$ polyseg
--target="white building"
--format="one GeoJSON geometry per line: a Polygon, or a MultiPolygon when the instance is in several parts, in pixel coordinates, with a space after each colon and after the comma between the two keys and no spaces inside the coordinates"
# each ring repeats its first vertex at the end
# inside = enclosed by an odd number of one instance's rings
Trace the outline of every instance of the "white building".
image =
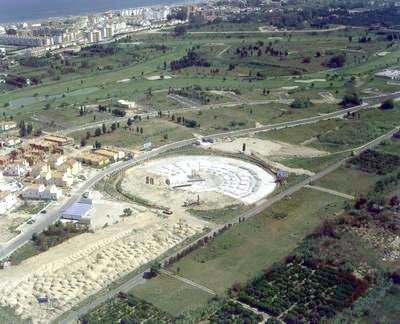
{"type": "Polygon", "coordinates": [[[67,187],[71,187],[73,183],[73,177],[65,172],[55,172],[52,177],[51,182],[58,187],[63,187],[61,188],[67,187]]]}
{"type": "Polygon", "coordinates": [[[17,126],[16,122],[12,121],[1,121],[0,123],[0,127],[1,131],[7,131],[13,129],[15,129],[17,126]]]}
{"type": "Polygon", "coordinates": [[[56,155],[52,155],[49,159],[49,163],[51,168],[56,169],[62,165],[65,161],[66,160],[64,155],[60,154],[56,155]]]}
{"type": "Polygon", "coordinates": [[[17,198],[16,198],[15,194],[7,192],[0,192],[0,214],[4,214],[10,210],[17,202],[17,198]]]}
{"type": "Polygon", "coordinates": [[[53,185],[46,187],[45,185],[41,184],[33,184],[24,189],[21,195],[23,199],[38,200],[57,200],[61,198],[62,196],[62,190],[53,185]]]}
{"type": "Polygon", "coordinates": [[[23,160],[13,163],[7,165],[4,171],[4,175],[8,176],[12,176],[21,177],[27,175],[31,170],[31,168],[29,164],[26,160],[23,160]]]}
{"type": "Polygon", "coordinates": [[[400,70],[394,70],[388,69],[383,71],[382,71],[375,74],[376,77],[378,77],[393,80],[400,80],[400,70]]]}

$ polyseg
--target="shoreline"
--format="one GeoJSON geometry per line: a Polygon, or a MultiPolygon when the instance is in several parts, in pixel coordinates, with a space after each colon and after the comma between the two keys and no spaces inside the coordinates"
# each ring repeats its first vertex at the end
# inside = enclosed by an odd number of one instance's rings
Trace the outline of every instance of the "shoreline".
{"type": "Polygon", "coordinates": [[[17,24],[26,23],[30,24],[39,23],[46,21],[61,21],[69,19],[72,19],[80,17],[91,16],[97,16],[102,15],[108,12],[114,12],[124,10],[144,8],[153,8],[170,7],[172,8],[181,6],[186,5],[200,3],[205,2],[201,0],[174,0],[170,3],[149,5],[128,7],[114,8],[110,8],[106,10],[102,11],[95,11],[95,9],[92,11],[88,11],[74,14],[70,14],[63,16],[45,16],[36,18],[28,19],[22,19],[11,21],[0,21],[0,26],[4,26],[3,27],[17,24]]]}

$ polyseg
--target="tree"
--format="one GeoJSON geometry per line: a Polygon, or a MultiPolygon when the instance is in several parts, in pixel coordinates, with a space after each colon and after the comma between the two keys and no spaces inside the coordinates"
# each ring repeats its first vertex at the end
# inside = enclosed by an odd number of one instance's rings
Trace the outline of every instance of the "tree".
{"type": "Polygon", "coordinates": [[[86,146],[87,142],[86,138],[82,138],[80,142],[81,147],[82,147],[86,146]]]}
{"type": "Polygon", "coordinates": [[[140,130],[140,134],[143,134],[143,128],[141,126],[140,130]]]}
{"type": "Polygon", "coordinates": [[[381,104],[380,109],[385,110],[389,110],[394,108],[394,100],[392,99],[388,99],[386,100],[381,104]]]}
{"type": "Polygon", "coordinates": [[[94,146],[95,149],[100,149],[102,145],[102,144],[96,140],[94,146]]]}
{"type": "Polygon", "coordinates": [[[114,122],[111,126],[111,131],[114,132],[117,128],[116,122],[115,124],[114,122]]]}
{"type": "Polygon", "coordinates": [[[101,135],[102,134],[102,130],[98,127],[97,129],[96,127],[95,133],[96,138],[97,137],[101,135]]]}
{"type": "Polygon", "coordinates": [[[91,136],[91,135],[90,131],[87,131],[86,136],[86,140],[89,140],[91,136]]]}
{"type": "Polygon", "coordinates": [[[159,262],[155,262],[151,265],[150,270],[150,275],[152,278],[157,276],[159,273],[161,269],[161,264],[159,262]]]}
{"type": "Polygon", "coordinates": [[[173,35],[177,37],[186,35],[187,31],[187,27],[183,25],[177,25],[174,29],[173,35]]]}
{"type": "Polygon", "coordinates": [[[291,103],[291,107],[296,109],[309,108],[312,104],[311,100],[308,98],[297,98],[291,103]]]}
{"type": "Polygon", "coordinates": [[[23,137],[27,136],[28,132],[27,134],[27,128],[23,119],[20,123],[19,128],[19,133],[21,137],[23,137]]]}
{"type": "Polygon", "coordinates": [[[362,100],[357,93],[348,93],[350,94],[346,94],[343,98],[341,104],[346,107],[350,107],[360,105],[362,102],[362,100]]]}
{"type": "Polygon", "coordinates": [[[123,215],[124,217],[128,217],[132,215],[132,209],[130,208],[125,208],[123,211],[123,215]]]}
{"type": "Polygon", "coordinates": [[[107,129],[105,123],[103,123],[102,126],[102,132],[104,135],[107,131],[107,129]]]}
{"type": "Polygon", "coordinates": [[[132,126],[133,122],[133,121],[130,117],[127,121],[127,125],[130,126],[132,126]]]}
{"type": "Polygon", "coordinates": [[[346,62],[346,59],[344,55],[342,54],[338,54],[340,55],[336,55],[330,58],[328,62],[327,61],[327,66],[331,68],[339,68],[344,66],[346,62]]]}

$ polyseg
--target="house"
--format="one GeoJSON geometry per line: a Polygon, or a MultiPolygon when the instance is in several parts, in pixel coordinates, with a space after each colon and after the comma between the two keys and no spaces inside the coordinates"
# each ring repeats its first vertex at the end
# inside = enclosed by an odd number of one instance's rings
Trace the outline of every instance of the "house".
{"type": "Polygon", "coordinates": [[[0,192],[0,214],[4,214],[10,210],[17,202],[17,198],[16,198],[15,194],[7,192],[0,192]]]}
{"type": "Polygon", "coordinates": [[[35,180],[36,183],[45,185],[49,185],[53,184],[52,181],[52,175],[51,171],[47,170],[40,173],[40,174],[35,180]]]}
{"type": "Polygon", "coordinates": [[[56,173],[55,171],[51,180],[51,183],[57,186],[58,187],[70,187],[73,183],[73,177],[69,174],[65,172],[57,171],[56,173]]]}
{"type": "Polygon", "coordinates": [[[51,170],[49,165],[45,163],[40,163],[42,164],[38,164],[32,167],[30,174],[33,178],[37,178],[41,173],[46,172],[50,172],[51,170]]]}
{"type": "Polygon", "coordinates": [[[53,154],[49,159],[49,164],[52,169],[56,169],[64,163],[65,161],[66,160],[64,155],[60,154],[53,154]]]}
{"type": "Polygon", "coordinates": [[[24,159],[32,166],[34,166],[38,164],[44,160],[44,155],[37,154],[34,152],[29,152],[31,153],[27,153],[23,154],[24,159]]]}
{"type": "Polygon", "coordinates": [[[117,161],[123,159],[125,156],[125,152],[119,150],[106,147],[96,150],[94,153],[108,158],[113,161],[117,161]]]}
{"type": "MultiPolygon", "coordinates": [[[[70,173],[75,176],[79,174],[82,168],[82,166],[81,162],[78,161],[73,159],[69,159],[61,166],[65,166],[70,169],[70,173]]],[[[62,171],[61,169],[60,171],[62,171]]]]}
{"type": "Polygon", "coordinates": [[[62,190],[53,185],[46,187],[45,185],[41,184],[32,184],[23,190],[21,196],[23,199],[38,200],[57,200],[61,198],[62,196],[62,190]]]}
{"type": "Polygon", "coordinates": [[[13,129],[15,129],[17,126],[16,122],[12,121],[1,121],[0,124],[0,130],[3,131],[7,131],[13,129]]]}
{"type": "Polygon", "coordinates": [[[58,135],[53,134],[49,134],[49,135],[44,136],[44,140],[52,143],[56,145],[57,146],[63,146],[70,145],[74,143],[74,139],[69,137],[58,135]]]}
{"type": "Polygon", "coordinates": [[[52,152],[56,146],[56,144],[52,142],[41,140],[34,140],[29,143],[29,144],[32,149],[34,149],[46,152],[52,152]]]}
{"type": "Polygon", "coordinates": [[[4,175],[9,176],[14,176],[19,177],[26,176],[31,170],[31,168],[29,164],[26,160],[22,160],[6,165],[4,171],[4,175]]]}
{"type": "Polygon", "coordinates": [[[18,145],[22,143],[22,141],[21,139],[16,137],[10,136],[11,137],[7,137],[0,139],[0,147],[13,147],[18,145]]]}
{"type": "Polygon", "coordinates": [[[110,159],[104,156],[96,154],[85,152],[87,153],[82,153],[77,159],[77,160],[89,165],[99,167],[103,166],[109,163],[110,161],[110,159]]]}

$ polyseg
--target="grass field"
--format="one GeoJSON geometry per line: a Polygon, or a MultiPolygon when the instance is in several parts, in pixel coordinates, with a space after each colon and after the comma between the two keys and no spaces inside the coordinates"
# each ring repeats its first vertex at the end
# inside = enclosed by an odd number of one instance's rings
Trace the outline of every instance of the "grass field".
{"type": "Polygon", "coordinates": [[[363,193],[369,192],[373,188],[375,184],[380,178],[379,176],[354,169],[345,167],[342,167],[337,170],[331,173],[318,181],[317,181],[312,184],[319,186],[352,195],[356,197],[363,193]]]}
{"type": "Polygon", "coordinates": [[[194,208],[188,210],[192,215],[211,222],[218,223],[224,223],[240,215],[246,211],[250,207],[238,204],[234,204],[236,205],[227,206],[221,209],[204,210],[194,208]]]}
{"type": "Polygon", "coordinates": [[[317,140],[316,136],[317,137],[329,131],[334,130],[338,128],[346,122],[339,120],[328,120],[326,121],[322,121],[314,124],[304,125],[278,130],[271,131],[263,133],[257,133],[256,137],[263,139],[276,140],[286,142],[293,144],[301,144],[306,141],[317,140]]]}
{"type": "Polygon", "coordinates": [[[135,122],[131,127],[131,129],[125,129],[123,124],[113,132],[106,133],[99,136],[93,136],[96,128],[89,129],[82,131],[75,132],[70,135],[79,143],[82,138],[85,138],[87,132],[89,131],[92,136],[87,142],[88,145],[93,145],[97,140],[103,145],[121,147],[131,149],[137,149],[142,148],[143,144],[150,142],[155,146],[163,145],[166,144],[184,139],[190,138],[192,134],[189,128],[188,128],[159,119],[152,119],[148,121],[146,120],[135,122]],[[137,133],[137,127],[143,128],[143,134],[137,133]]]}
{"type": "Polygon", "coordinates": [[[197,288],[193,287],[174,278],[162,274],[157,277],[145,283],[145,284],[136,286],[131,292],[137,297],[145,300],[153,304],[158,308],[175,316],[186,311],[192,310],[202,305],[206,304],[208,300],[213,296],[197,288]]]}
{"type": "Polygon", "coordinates": [[[300,168],[311,171],[315,173],[321,171],[326,168],[330,165],[335,163],[350,155],[349,153],[341,153],[337,154],[332,154],[324,156],[319,157],[307,158],[292,158],[281,161],[283,165],[293,168],[300,168]]]}
{"type": "Polygon", "coordinates": [[[181,276],[188,278],[218,292],[222,293],[236,281],[244,282],[282,258],[300,243],[302,239],[324,220],[333,216],[343,208],[344,199],[311,190],[305,189],[276,204],[258,216],[229,230],[204,247],[183,258],[182,260],[171,266],[171,270],[175,270],[179,267],[181,276]]]}
{"type": "Polygon", "coordinates": [[[316,105],[309,109],[291,109],[288,105],[275,103],[268,104],[252,105],[250,106],[245,104],[235,107],[216,108],[197,112],[188,112],[181,114],[176,114],[176,116],[182,116],[186,119],[195,120],[200,124],[198,131],[206,134],[230,130],[255,127],[258,124],[271,124],[314,116],[320,113],[326,113],[334,111],[337,109],[335,105],[316,105]]]}

